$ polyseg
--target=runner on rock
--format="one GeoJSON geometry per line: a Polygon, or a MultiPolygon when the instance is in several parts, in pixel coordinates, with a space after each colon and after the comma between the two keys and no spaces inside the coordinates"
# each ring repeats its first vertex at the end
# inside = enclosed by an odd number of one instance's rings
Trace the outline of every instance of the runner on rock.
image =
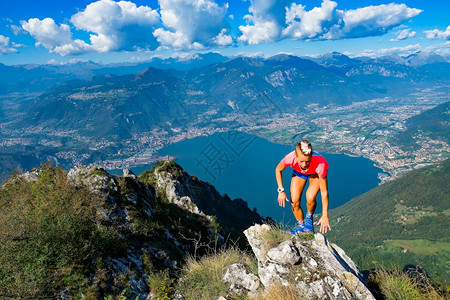
{"type": "Polygon", "coordinates": [[[278,188],[278,202],[281,207],[285,207],[285,201],[289,201],[283,187],[282,176],[282,172],[286,167],[290,166],[293,170],[290,189],[291,203],[292,210],[297,222],[297,226],[288,233],[293,234],[301,232],[314,232],[314,225],[320,225],[320,233],[325,234],[330,228],[328,214],[328,203],[329,205],[327,178],[328,163],[323,156],[313,150],[310,142],[304,140],[297,144],[295,150],[286,155],[277,166],[275,171],[278,188]],[[317,223],[313,223],[313,215],[317,206],[316,197],[320,189],[321,194],[322,204],[322,216],[317,223]],[[306,192],[306,202],[307,212],[305,218],[300,204],[303,191],[308,179],[309,179],[309,186],[306,192]]]}

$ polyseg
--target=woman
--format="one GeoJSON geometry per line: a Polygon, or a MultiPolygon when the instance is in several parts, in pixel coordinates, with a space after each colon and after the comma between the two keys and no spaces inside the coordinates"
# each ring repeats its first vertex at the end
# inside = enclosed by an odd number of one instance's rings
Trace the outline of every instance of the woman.
{"type": "Polygon", "coordinates": [[[331,229],[329,224],[328,211],[328,205],[329,201],[328,196],[327,176],[328,164],[323,156],[313,151],[311,145],[306,139],[297,144],[295,150],[285,156],[280,162],[276,168],[276,179],[278,186],[278,202],[281,207],[285,207],[285,201],[289,201],[283,187],[282,176],[282,171],[288,166],[293,167],[293,172],[290,189],[292,210],[298,224],[295,228],[289,231],[292,235],[301,232],[313,232],[314,228],[313,215],[317,205],[316,197],[320,189],[322,202],[322,217],[314,225],[320,225],[320,232],[324,234],[331,229]],[[302,192],[309,178],[309,186],[306,192],[306,203],[307,211],[306,218],[304,218],[303,211],[300,205],[302,192]]]}

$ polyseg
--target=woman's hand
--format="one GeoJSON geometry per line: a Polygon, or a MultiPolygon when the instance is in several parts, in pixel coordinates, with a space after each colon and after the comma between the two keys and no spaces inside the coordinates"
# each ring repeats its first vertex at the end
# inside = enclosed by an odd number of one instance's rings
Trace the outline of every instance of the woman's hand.
{"type": "Polygon", "coordinates": [[[287,197],[285,192],[283,191],[278,194],[278,200],[279,206],[284,207],[285,207],[285,201],[289,201],[287,197]]]}
{"type": "Polygon", "coordinates": [[[329,220],[328,216],[326,216],[322,215],[322,217],[318,220],[320,221],[315,222],[315,225],[320,225],[320,233],[325,234],[329,229],[331,232],[331,226],[330,228],[329,220]]]}

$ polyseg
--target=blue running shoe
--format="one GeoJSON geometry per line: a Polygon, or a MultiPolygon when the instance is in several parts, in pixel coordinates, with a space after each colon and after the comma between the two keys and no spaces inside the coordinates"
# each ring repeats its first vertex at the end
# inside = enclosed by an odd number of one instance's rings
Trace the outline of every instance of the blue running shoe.
{"type": "Polygon", "coordinates": [[[298,224],[295,228],[289,231],[289,234],[294,235],[298,233],[301,233],[305,231],[305,227],[304,224],[298,224]]]}
{"type": "Polygon", "coordinates": [[[308,215],[305,219],[304,232],[314,232],[313,218],[312,214],[309,218],[308,215]]]}

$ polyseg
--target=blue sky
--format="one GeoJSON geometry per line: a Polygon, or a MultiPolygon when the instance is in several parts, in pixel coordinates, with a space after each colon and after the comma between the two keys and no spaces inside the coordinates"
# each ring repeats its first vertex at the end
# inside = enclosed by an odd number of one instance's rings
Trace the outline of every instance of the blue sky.
{"type": "Polygon", "coordinates": [[[224,55],[249,55],[270,56],[282,52],[301,56],[322,54],[335,51],[354,56],[360,55],[377,56],[391,54],[406,55],[420,51],[425,51],[450,56],[450,0],[434,1],[405,0],[397,2],[378,0],[244,0],[135,0],[125,1],[103,0],[1,0],[0,5],[0,63],[8,64],[49,63],[62,63],[80,60],[92,60],[102,63],[134,61],[145,61],[154,56],[183,56],[201,52],[218,52],[224,55]]]}

